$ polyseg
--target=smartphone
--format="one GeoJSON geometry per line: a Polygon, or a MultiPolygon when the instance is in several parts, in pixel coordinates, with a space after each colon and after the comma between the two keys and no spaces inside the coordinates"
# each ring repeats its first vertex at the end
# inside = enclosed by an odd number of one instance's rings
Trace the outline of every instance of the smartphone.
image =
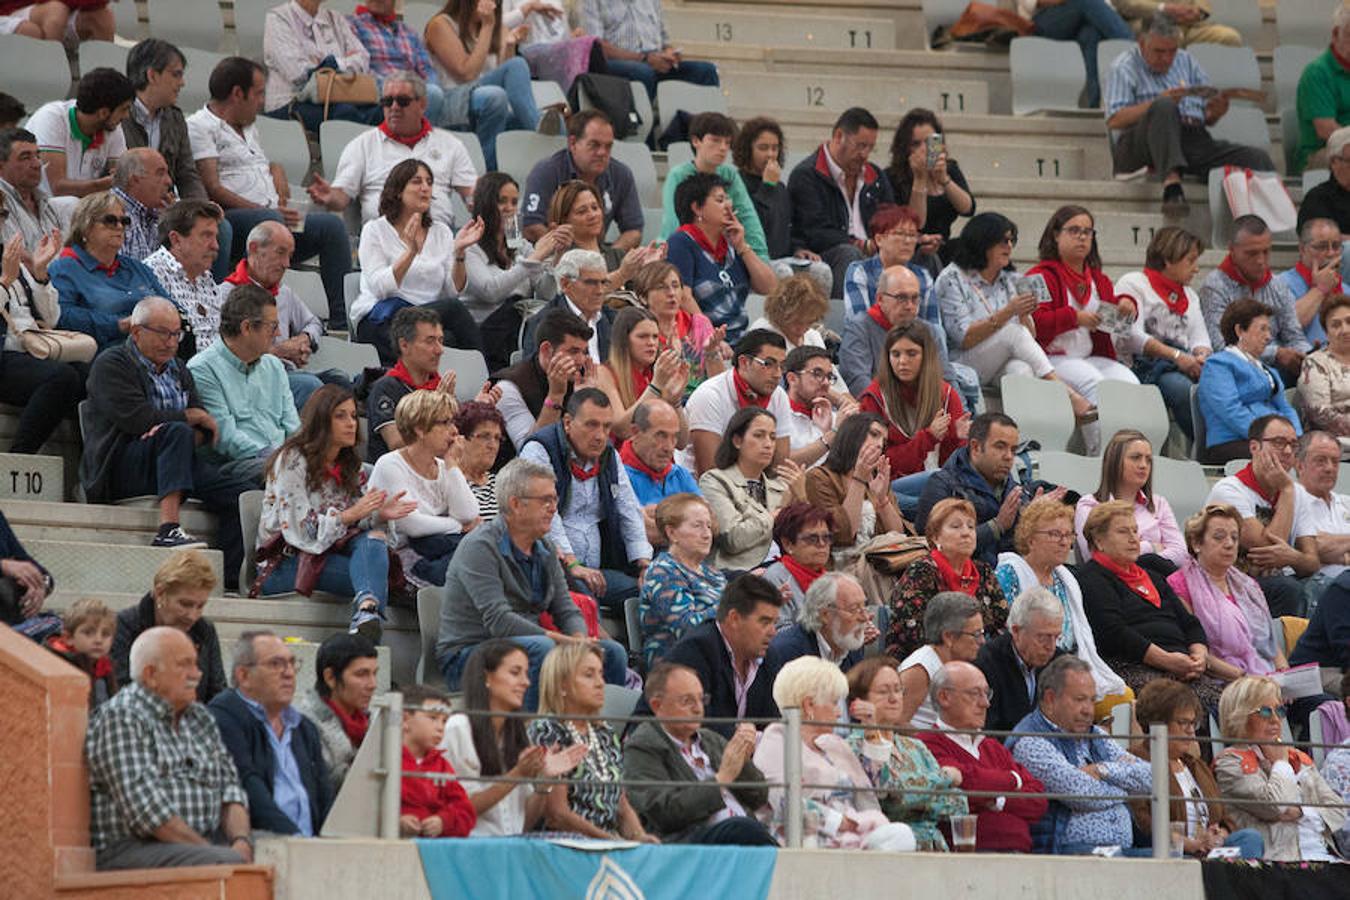
{"type": "Polygon", "coordinates": [[[941,155],[946,149],[944,137],[942,133],[933,133],[926,138],[926,165],[929,170],[933,169],[937,164],[941,155]]]}

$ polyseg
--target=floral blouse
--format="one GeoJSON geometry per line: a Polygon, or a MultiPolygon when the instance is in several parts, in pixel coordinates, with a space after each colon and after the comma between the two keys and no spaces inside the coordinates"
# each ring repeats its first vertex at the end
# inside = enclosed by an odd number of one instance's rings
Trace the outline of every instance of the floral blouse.
{"type": "MultiPolygon", "coordinates": [[[[358,501],[366,484],[366,473],[360,473],[358,492],[350,493],[331,478],[325,477],[318,490],[312,493],[307,484],[307,471],[303,455],[297,450],[290,450],[275,461],[267,476],[256,547],[262,548],[280,533],[287,544],[296,550],[313,554],[323,554],[347,533],[348,527],[341,519],[341,512],[358,501]]],[[[353,526],[361,530],[368,530],[378,525],[377,512],[353,526]]],[[[394,541],[394,522],[383,524],[389,541],[394,541]]]]}
{"type": "MultiPolygon", "coordinates": [[[[886,652],[896,659],[903,659],[926,643],[923,632],[923,619],[928,599],[946,589],[941,580],[935,563],[929,555],[913,562],[901,576],[889,601],[891,616],[886,642],[886,652]]],[[[981,609],[987,636],[991,638],[1004,631],[1008,612],[1008,603],[991,566],[983,561],[974,560],[979,577],[975,597],[981,609]]]]}
{"type": "Polygon", "coordinates": [[[1321,773],[1326,781],[1346,802],[1350,802],[1350,744],[1345,744],[1328,752],[1323,763],[1321,773]]]}
{"type": "Polygon", "coordinates": [[[661,552],[648,568],[639,599],[643,653],[648,666],[663,657],[685,632],[715,615],[726,581],[723,573],[704,562],[697,572],[683,565],[667,552],[661,552]]]}
{"type": "Polygon", "coordinates": [[[959,793],[940,795],[907,793],[907,789],[934,790],[952,787],[952,780],[940,771],[938,763],[924,744],[914,739],[897,734],[889,742],[868,742],[861,731],[852,731],[846,740],[874,786],[888,791],[878,795],[882,810],[890,820],[908,825],[916,838],[918,851],[946,851],[949,847],[938,827],[940,820],[953,815],[965,815],[969,812],[966,797],[959,793]]]}
{"type": "Polygon", "coordinates": [[[592,722],[589,734],[584,734],[571,722],[538,718],[529,724],[527,734],[533,744],[566,747],[579,742],[587,744],[588,752],[581,762],[571,773],[571,778],[577,783],[569,787],[568,799],[571,810],[601,829],[614,834],[618,834],[620,806],[624,790],[620,782],[623,772],[623,752],[618,738],[606,723],[592,722]]]}
{"type": "Polygon", "coordinates": [[[1306,420],[1310,421],[1310,426],[1330,432],[1341,444],[1343,450],[1350,448],[1350,366],[1344,366],[1333,357],[1328,349],[1324,348],[1306,355],[1298,385],[1298,396],[1306,420]]]}

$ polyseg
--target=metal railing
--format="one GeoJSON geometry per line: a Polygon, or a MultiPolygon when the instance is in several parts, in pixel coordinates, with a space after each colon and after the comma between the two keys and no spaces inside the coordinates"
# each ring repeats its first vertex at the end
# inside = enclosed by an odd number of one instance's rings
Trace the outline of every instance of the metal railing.
{"type": "MultiPolygon", "coordinates": [[[[719,786],[730,789],[745,787],[781,789],[785,792],[783,830],[787,848],[802,848],[805,817],[805,791],[818,790],[885,795],[893,791],[885,787],[806,783],[802,776],[803,727],[810,726],[912,735],[916,728],[840,721],[828,722],[803,720],[800,708],[787,708],[781,718],[662,718],[662,723],[710,725],[748,723],[756,725],[781,724],[784,730],[783,781],[737,781],[719,786]]],[[[1169,859],[1172,848],[1171,804],[1175,801],[1213,806],[1269,806],[1268,800],[1216,796],[1169,794],[1170,770],[1169,742],[1233,743],[1218,736],[1169,735],[1166,724],[1153,724],[1147,734],[1116,735],[1096,733],[1092,737],[1126,744],[1148,739],[1152,789],[1148,794],[1075,794],[1017,791],[1020,798],[1054,801],[1147,801],[1150,805],[1153,859],[1169,859]]],[[[374,698],[371,707],[382,709],[381,764],[371,772],[380,779],[379,835],[386,839],[398,839],[401,778],[405,777],[458,782],[465,785],[506,783],[536,785],[577,785],[579,780],[568,777],[521,777],[402,772],[402,713],[412,708],[403,706],[401,694],[393,692],[374,698]]],[[[564,720],[573,722],[634,723],[656,721],[650,716],[588,715],[544,716],[536,713],[456,710],[451,714],[475,717],[564,720]]],[[[946,729],[943,733],[1000,740],[1005,737],[1061,739],[1079,737],[1061,732],[1017,732],[992,730],[946,729]]],[[[960,796],[968,798],[1006,798],[1008,791],[981,791],[958,788],[917,788],[905,786],[902,793],[914,796],[960,796]]],[[[622,778],[616,783],[623,787],[688,788],[692,783],[682,780],[635,780],[622,778]]],[[[1318,748],[1333,749],[1344,745],[1304,741],[1272,741],[1242,740],[1244,746],[1275,744],[1302,749],[1318,748]]],[[[1297,807],[1350,809],[1350,802],[1321,803],[1298,801],[1297,807]]]]}

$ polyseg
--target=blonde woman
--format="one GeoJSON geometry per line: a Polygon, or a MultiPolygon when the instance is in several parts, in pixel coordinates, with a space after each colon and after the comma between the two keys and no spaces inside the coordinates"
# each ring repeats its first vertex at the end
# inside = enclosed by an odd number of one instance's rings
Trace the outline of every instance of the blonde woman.
{"type": "Polygon", "coordinates": [[[764,314],[749,325],[750,329],[765,328],[780,334],[785,338],[789,352],[799,346],[825,347],[823,336],[817,327],[824,319],[829,307],[828,299],[814,280],[809,275],[796,275],[780,281],[777,286],[765,299],[764,314]]]}
{"type": "Polygon", "coordinates": [[[609,397],[615,412],[612,435],[616,445],[631,436],[633,415],[639,403],[645,398],[654,396],[671,404],[679,414],[681,425],[680,448],[687,442],[688,428],[682,401],[689,379],[690,367],[677,350],[669,346],[663,347],[656,317],[647,310],[631,306],[616,314],[612,327],[608,361],[597,370],[597,384],[609,397]]]}

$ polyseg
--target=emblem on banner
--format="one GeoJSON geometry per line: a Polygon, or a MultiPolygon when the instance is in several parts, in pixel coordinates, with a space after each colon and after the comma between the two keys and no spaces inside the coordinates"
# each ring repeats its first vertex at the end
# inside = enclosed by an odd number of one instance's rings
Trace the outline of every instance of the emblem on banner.
{"type": "Polygon", "coordinates": [[[607,854],[588,886],[585,895],[586,900],[644,900],[645,896],[630,875],[607,854]]]}

